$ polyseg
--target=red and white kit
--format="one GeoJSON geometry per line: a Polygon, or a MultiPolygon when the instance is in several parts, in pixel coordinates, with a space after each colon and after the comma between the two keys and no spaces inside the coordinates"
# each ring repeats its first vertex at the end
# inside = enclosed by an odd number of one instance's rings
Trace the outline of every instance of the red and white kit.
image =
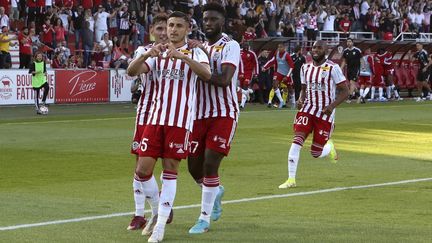
{"type": "MultiPolygon", "coordinates": [[[[192,129],[195,115],[197,76],[184,61],[177,59],[172,59],[164,58],[165,52],[162,56],[149,58],[145,62],[149,69],[153,71],[153,77],[155,82],[152,99],[146,124],[142,138],[139,155],[145,157],[162,158],[170,158],[179,160],[187,158],[188,152],[188,143],[189,133],[192,129]]],[[[209,64],[207,55],[200,48],[190,48],[186,44],[176,50],[198,62],[209,64]]]]}
{"type": "Polygon", "coordinates": [[[374,67],[374,59],[372,55],[367,55],[362,57],[361,64],[359,79],[359,85],[368,86],[372,85],[372,79],[374,72],[375,74],[374,67]]]}
{"type": "Polygon", "coordinates": [[[259,66],[257,57],[254,51],[241,49],[240,52],[241,59],[239,60],[240,64],[240,72],[243,76],[243,77],[240,81],[240,87],[247,87],[252,79],[254,75],[259,73],[259,66]]]}
{"type": "Polygon", "coordinates": [[[378,54],[375,54],[374,57],[374,75],[372,83],[372,86],[377,87],[383,87],[385,86],[384,77],[384,72],[385,72],[383,63],[384,61],[382,57],[380,58],[378,54]]]}
{"type": "Polygon", "coordinates": [[[206,147],[226,155],[229,153],[231,143],[236,129],[239,112],[237,95],[236,91],[239,68],[239,64],[240,48],[238,43],[228,37],[224,36],[211,46],[206,42],[204,45],[210,56],[210,65],[212,72],[222,73],[222,65],[230,65],[234,66],[236,70],[231,80],[231,83],[226,87],[219,87],[203,82],[198,82],[197,101],[197,108],[196,117],[190,150],[193,157],[203,153],[206,147]]]}
{"type": "Polygon", "coordinates": [[[380,62],[383,66],[383,70],[384,72],[383,74],[384,76],[393,75],[394,73],[394,68],[392,62],[392,58],[393,58],[391,53],[386,51],[386,52],[380,55],[381,54],[377,54],[376,56],[379,60],[380,58],[380,62]]]}
{"type": "MultiPolygon", "coordinates": [[[[152,76],[152,72],[151,71],[146,74],[144,73],[140,75],[141,82],[141,86],[140,88],[142,92],[139,100],[137,106],[137,111],[135,124],[135,128],[133,140],[131,148],[131,153],[139,155],[139,145],[142,139],[142,135],[144,130],[145,125],[147,121],[149,114],[150,107],[153,94],[154,88],[155,83],[152,76]]],[[[151,48],[152,44],[138,47],[134,54],[134,58],[137,58],[143,54],[151,48]]]]}
{"type": "Polygon", "coordinates": [[[284,51],[283,52],[277,51],[276,52],[272,58],[265,64],[263,68],[266,69],[271,68],[269,67],[274,67],[274,70],[273,79],[288,86],[292,86],[294,84],[293,83],[290,72],[294,67],[294,64],[292,59],[288,52],[284,51]]]}
{"type": "Polygon", "coordinates": [[[307,86],[306,91],[306,95],[302,109],[297,114],[294,124],[294,130],[298,132],[303,132],[307,134],[314,132],[314,142],[323,146],[330,137],[332,131],[335,114],[335,109],[330,116],[323,113],[323,109],[334,101],[336,96],[336,85],[345,82],[346,80],[339,65],[327,59],[322,65],[318,66],[313,65],[312,63],[304,64],[301,69],[301,83],[307,86]]]}

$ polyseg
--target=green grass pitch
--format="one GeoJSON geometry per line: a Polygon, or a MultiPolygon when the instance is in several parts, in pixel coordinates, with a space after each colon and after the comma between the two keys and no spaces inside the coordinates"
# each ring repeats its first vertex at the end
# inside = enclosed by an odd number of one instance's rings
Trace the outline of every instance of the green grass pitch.
{"type": "MultiPolygon", "coordinates": [[[[325,159],[313,159],[309,152],[310,137],[302,150],[295,189],[282,190],[277,188],[287,177],[287,154],[292,137],[292,122],[296,111],[269,109],[251,104],[241,115],[231,154],[223,162],[220,174],[226,190],[224,201],[292,193],[297,195],[288,197],[230,203],[224,205],[221,220],[212,223],[209,233],[190,236],[187,232],[199,215],[199,208],[176,209],[173,223],[167,226],[165,242],[432,242],[432,180],[304,195],[301,193],[334,188],[376,184],[432,177],[432,102],[403,102],[343,105],[336,113],[336,127],[333,138],[340,155],[338,164],[331,164],[325,159]]],[[[134,159],[129,152],[134,123],[134,108],[128,104],[104,105],[51,105],[49,116],[36,116],[32,106],[0,107],[0,242],[147,242],[140,232],[128,232],[126,228],[131,219],[130,215],[85,221],[6,230],[5,227],[134,211],[132,177],[134,169],[134,159]]],[[[186,164],[183,160],[180,171],[175,206],[199,204],[201,193],[187,171],[186,164]]],[[[155,174],[160,175],[159,164],[155,174]]]]}

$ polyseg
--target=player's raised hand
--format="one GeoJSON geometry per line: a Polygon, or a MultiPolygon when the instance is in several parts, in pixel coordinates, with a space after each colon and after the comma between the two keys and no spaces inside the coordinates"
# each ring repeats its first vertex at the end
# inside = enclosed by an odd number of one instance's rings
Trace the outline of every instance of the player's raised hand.
{"type": "Polygon", "coordinates": [[[323,113],[326,114],[328,116],[330,116],[333,112],[334,108],[332,104],[329,105],[325,107],[324,106],[323,113]]]}
{"type": "Polygon", "coordinates": [[[147,52],[149,56],[154,57],[156,57],[160,55],[164,52],[165,52],[167,48],[166,44],[158,44],[154,46],[147,52]]]}
{"type": "Polygon", "coordinates": [[[174,46],[175,45],[169,44],[168,47],[167,55],[166,58],[175,59],[182,59],[186,56],[185,55],[177,50],[174,46]]]}

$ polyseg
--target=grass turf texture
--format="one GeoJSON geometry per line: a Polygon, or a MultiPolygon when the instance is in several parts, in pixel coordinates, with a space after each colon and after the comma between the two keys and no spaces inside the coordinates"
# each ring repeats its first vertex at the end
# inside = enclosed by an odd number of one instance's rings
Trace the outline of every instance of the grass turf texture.
{"type": "MultiPolygon", "coordinates": [[[[36,116],[32,107],[0,107],[0,227],[133,211],[132,177],[134,169],[134,158],[128,153],[134,122],[134,108],[126,104],[109,105],[77,105],[69,106],[51,105],[49,116],[36,116]]],[[[340,155],[340,162],[334,166],[325,159],[313,159],[309,152],[311,141],[309,137],[302,151],[297,176],[297,188],[285,190],[276,188],[287,178],[287,154],[292,137],[292,122],[296,112],[289,110],[277,110],[251,105],[242,113],[230,156],[223,161],[220,176],[226,190],[224,200],[230,200],[349,186],[373,184],[411,179],[432,177],[432,123],[432,102],[417,103],[407,101],[396,103],[356,105],[344,105],[337,111],[334,141],[340,155]]],[[[224,205],[224,211],[221,220],[212,224],[209,233],[191,236],[187,232],[199,215],[199,208],[176,210],[173,224],[167,226],[165,241],[170,242],[336,242],[429,242],[432,237],[432,181],[409,184],[343,191],[224,205]]],[[[0,231],[0,242],[143,242],[147,240],[138,233],[125,231],[131,216],[113,218],[4,231],[0,231]]],[[[187,172],[187,162],[181,164],[175,206],[199,204],[201,193],[187,172]]],[[[155,174],[160,175],[159,164],[155,174]]]]}

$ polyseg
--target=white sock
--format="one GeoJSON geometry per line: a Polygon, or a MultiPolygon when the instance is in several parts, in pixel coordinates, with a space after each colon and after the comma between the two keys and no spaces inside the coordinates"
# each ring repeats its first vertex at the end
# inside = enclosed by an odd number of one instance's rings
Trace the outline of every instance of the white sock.
{"type": "Polygon", "coordinates": [[[217,176],[213,177],[205,177],[204,180],[202,190],[201,215],[200,213],[199,219],[201,219],[209,223],[210,223],[210,218],[214,203],[216,197],[219,192],[219,178],[220,177],[217,176]]]}
{"type": "Polygon", "coordinates": [[[362,96],[363,98],[364,89],[360,89],[359,93],[361,98],[362,96]]]}
{"type": "Polygon", "coordinates": [[[293,105],[295,105],[295,101],[296,103],[295,98],[295,94],[290,94],[290,103],[293,105]]]}
{"type": "Polygon", "coordinates": [[[169,217],[174,201],[176,195],[177,179],[177,174],[176,172],[164,171],[163,174],[163,181],[162,188],[160,196],[158,212],[158,218],[157,220],[156,227],[163,228],[164,228],[169,217]]]}
{"type": "Polygon", "coordinates": [[[394,85],[390,86],[392,87],[393,92],[395,96],[395,98],[396,98],[400,97],[398,92],[395,86],[394,85]]]}
{"type": "Polygon", "coordinates": [[[135,207],[135,216],[144,216],[145,204],[145,196],[143,186],[143,182],[141,181],[139,181],[135,178],[134,177],[133,184],[134,195],[135,207]]]}
{"type": "Polygon", "coordinates": [[[247,98],[246,94],[243,93],[243,90],[242,92],[241,107],[245,107],[245,104],[247,100],[247,98]]]}
{"type": "Polygon", "coordinates": [[[321,155],[318,157],[321,158],[328,156],[328,154],[329,154],[331,150],[331,146],[330,145],[326,143],[326,144],[323,148],[321,155]]]}
{"type": "Polygon", "coordinates": [[[383,97],[383,88],[381,87],[379,87],[379,99],[382,99],[383,97]]]}
{"type": "Polygon", "coordinates": [[[367,95],[370,89],[370,87],[368,87],[364,90],[362,98],[363,97],[364,99],[367,95]]]}
{"type": "Polygon", "coordinates": [[[143,182],[143,188],[145,196],[145,198],[148,202],[152,210],[152,215],[154,215],[158,214],[159,196],[159,190],[158,185],[154,176],[153,176],[147,181],[143,182]]]}
{"type": "Polygon", "coordinates": [[[373,87],[371,89],[371,100],[375,99],[374,98],[375,92],[375,89],[377,88],[373,87]]]}
{"type": "Polygon", "coordinates": [[[280,90],[281,89],[275,89],[275,93],[280,102],[280,103],[284,103],[280,90]]]}
{"type": "Polygon", "coordinates": [[[288,154],[288,178],[290,178],[295,179],[296,175],[296,172],[299,160],[300,154],[300,153],[302,146],[299,145],[295,143],[292,143],[288,154]]]}
{"type": "Polygon", "coordinates": [[[387,98],[390,99],[391,97],[391,86],[387,86],[386,89],[387,98]]]}

